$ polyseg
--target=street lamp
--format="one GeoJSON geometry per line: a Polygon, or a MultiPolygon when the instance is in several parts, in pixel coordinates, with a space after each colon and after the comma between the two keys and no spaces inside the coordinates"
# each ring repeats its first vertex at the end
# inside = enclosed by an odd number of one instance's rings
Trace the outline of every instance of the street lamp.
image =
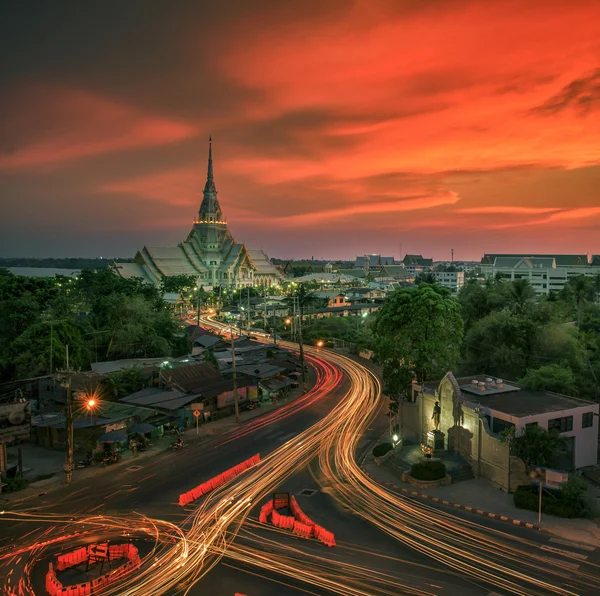
{"type": "Polygon", "coordinates": [[[317,341],[316,345],[318,348],[322,348],[324,345],[324,341],[322,340],[318,340],[320,341],[317,341]]]}

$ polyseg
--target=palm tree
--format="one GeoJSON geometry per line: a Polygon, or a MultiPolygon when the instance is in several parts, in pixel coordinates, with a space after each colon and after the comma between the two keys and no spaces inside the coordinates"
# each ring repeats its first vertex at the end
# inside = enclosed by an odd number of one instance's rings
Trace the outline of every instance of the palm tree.
{"type": "Polygon", "coordinates": [[[535,289],[533,287],[527,279],[517,279],[510,284],[509,289],[509,299],[512,304],[515,311],[520,314],[523,312],[528,304],[535,299],[536,295],[535,289]]]}

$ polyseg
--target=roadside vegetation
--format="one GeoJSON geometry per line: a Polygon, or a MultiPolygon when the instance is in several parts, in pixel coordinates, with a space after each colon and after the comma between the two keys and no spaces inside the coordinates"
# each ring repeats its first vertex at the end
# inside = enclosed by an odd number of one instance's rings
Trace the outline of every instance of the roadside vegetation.
{"type": "Polygon", "coordinates": [[[69,345],[70,365],[73,369],[88,370],[90,362],[141,357],[177,356],[190,352],[190,342],[180,323],[163,300],[160,290],[138,280],[128,280],[118,277],[111,269],[83,270],[77,279],[64,277],[46,278],[20,277],[0,269],[0,382],[44,375],[66,366],[66,345],[69,345]]]}

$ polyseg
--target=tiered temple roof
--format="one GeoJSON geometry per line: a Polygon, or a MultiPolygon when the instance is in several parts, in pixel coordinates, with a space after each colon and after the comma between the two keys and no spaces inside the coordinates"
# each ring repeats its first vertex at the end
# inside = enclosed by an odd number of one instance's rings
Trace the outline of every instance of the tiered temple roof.
{"type": "Polygon", "coordinates": [[[186,240],[175,247],[145,247],[138,251],[132,262],[115,264],[115,268],[122,277],[129,278],[137,277],[157,285],[163,276],[188,275],[196,277],[201,285],[239,287],[258,285],[273,285],[281,279],[281,275],[262,250],[248,250],[244,244],[236,243],[224,219],[217,196],[218,192],[215,186],[212,155],[212,139],[210,139],[207,178],[198,215],[186,240]]]}

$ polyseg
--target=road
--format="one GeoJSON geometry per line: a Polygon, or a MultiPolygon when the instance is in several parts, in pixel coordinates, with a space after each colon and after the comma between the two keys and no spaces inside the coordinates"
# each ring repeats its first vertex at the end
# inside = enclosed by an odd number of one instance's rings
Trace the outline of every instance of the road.
{"type": "MultiPolygon", "coordinates": [[[[383,490],[360,471],[354,455],[381,433],[376,416],[381,404],[379,382],[365,368],[342,356],[308,348],[322,372],[319,399],[290,416],[246,434],[242,430],[234,442],[217,438],[203,441],[182,452],[169,453],[145,460],[141,470],[117,469],[91,480],[78,490],[60,489],[40,498],[38,502],[20,504],[32,521],[2,521],[2,548],[28,544],[23,535],[44,523],[55,530],[45,536],[70,535],[68,545],[90,539],[91,534],[73,536],[78,531],[100,535],[155,534],[157,546],[146,559],[140,572],[106,594],[168,594],[186,590],[191,594],[294,594],[298,593],[339,594],[571,594],[597,593],[600,583],[592,559],[577,560],[541,549],[549,539],[524,529],[502,528],[494,520],[474,521],[465,513],[458,515],[383,490]],[[298,496],[300,505],[312,518],[335,533],[338,546],[332,549],[256,523],[258,508],[276,488],[299,494],[304,488],[317,491],[311,496],[298,496]],[[258,450],[264,461],[235,481],[213,492],[196,506],[181,508],[175,504],[179,493],[241,461],[258,450]],[[345,370],[346,382],[340,383],[339,370],[345,370]]],[[[2,551],[2,571],[23,569],[38,551],[15,554],[9,549],[2,551]]],[[[39,551],[42,562],[66,541],[39,551]]],[[[22,593],[38,593],[24,581],[22,593]]],[[[21,573],[35,583],[36,573],[21,573]]],[[[43,528],[29,539],[40,541],[43,528]]],[[[9,590],[18,585],[15,573],[9,590]]]]}

